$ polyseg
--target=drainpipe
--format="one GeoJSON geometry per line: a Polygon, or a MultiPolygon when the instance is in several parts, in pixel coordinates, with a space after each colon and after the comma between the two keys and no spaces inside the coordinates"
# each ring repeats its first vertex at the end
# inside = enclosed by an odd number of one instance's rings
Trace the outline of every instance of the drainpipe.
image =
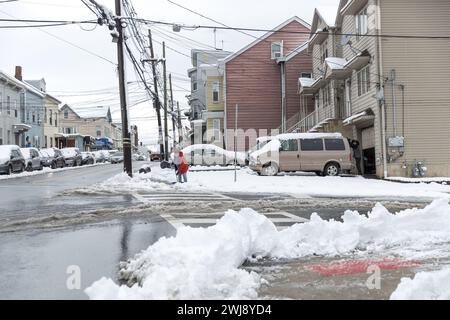
{"type": "MultiPolygon", "coordinates": [[[[378,0],[376,1],[377,15],[377,31],[376,29],[377,37],[377,42],[378,64],[378,72],[379,76],[380,90],[384,87],[383,62],[382,47],[381,37],[378,35],[381,35],[381,12],[380,7],[382,1],[378,0]]],[[[385,109],[384,96],[380,103],[381,121],[382,140],[383,166],[383,177],[385,180],[388,176],[387,163],[387,157],[386,134],[386,124],[385,109]]]]}
{"type": "Polygon", "coordinates": [[[287,128],[286,127],[286,90],[285,69],[285,61],[280,61],[281,77],[281,125],[281,129],[282,133],[285,133],[287,128]]]}
{"type": "Polygon", "coordinates": [[[394,136],[397,136],[396,126],[397,122],[396,109],[396,104],[395,85],[395,80],[396,76],[395,69],[392,69],[391,72],[390,77],[391,75],[392,94],[392,98],[393,116],[393,130],[394,136]]]}

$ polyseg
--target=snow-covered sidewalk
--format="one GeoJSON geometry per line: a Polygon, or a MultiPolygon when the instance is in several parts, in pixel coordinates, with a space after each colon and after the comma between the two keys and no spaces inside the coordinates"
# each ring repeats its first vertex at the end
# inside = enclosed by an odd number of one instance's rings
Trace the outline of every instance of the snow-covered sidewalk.
{"type": "Polygon", "coordinates": [[[44,167],[43,170],[38,171],[38,170],[33,171],[29,172],[25,171],[21,173],[13,173],[10,175],[0,175],[0,181],[3,180],[13,179],[17,178],[33,176],[59,172],[64,171],[82,169],[82,168],[98,166],[109,164],[110,163],[95,163],[97,164],[78,166],[80,167],[68,167],[62,168],[52,169],[48,167],[44,167]]]}
{"type": "Polygon", "coordinates": [[[336,177],[320,177],[306,173],[287,174],[273,177],[260,176],[246,167],[237,172],[237,182],[234,182],[234,171],[203,171],[197,166],[194,171],[188,171],[188,183],[177,184],[173,169],[162,169],[154,166],[151,173],[145,175],[141,174],[131,178],[124,174],[120,174],[102,183],[88,188],[89,191],[96,192],[130,193],[175,190],[173,191],[224,192],[278,193],[288,194],[298,197],[335,197],[385,199],[394,200],[404,198],[425,199],[450,198],[450,186],[445,184],[429,183],[405,184],[373,179],[367,179],[360,176],[336,177]]]}

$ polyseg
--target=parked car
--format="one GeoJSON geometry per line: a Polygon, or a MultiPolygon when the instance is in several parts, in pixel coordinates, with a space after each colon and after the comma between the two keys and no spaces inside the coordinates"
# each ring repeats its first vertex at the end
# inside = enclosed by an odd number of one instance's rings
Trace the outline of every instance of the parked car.
{"type": "Polygon", "coordinates": [[[133,154],[133,159],[136,161],[144,161],[146,160],[144,155],[140,154],[133,154]]]}
{"type": "Polygon", "coordinates": [[[105,163],[106,162],[111,162],[111,152],[108,150],[100,150],[99,152],[103,155],[105,163]]]}
{"type": "Polygon", "coordinates": [[[21,152],[19,147],[15,145],[0,145],[0,173],[10,174],[13,172],[23,172],[25,169],[25,160],[21,152]]]}
{"type": "Polygon", "coordinates": [[[124,160],[124,156],[123,152],[116,152],[111,155],[111,160],[110,160],[112,164],[119,163],[123,162],[124,160]]]}
{"type": "Polygon", "coordinates": [[[91,165],[95,163],[95,159],[94,155],[90,152],[81,152],[82,160],[82,165],[91,165]]]}
{"type": "Polygon", "coordinates": [[[27,171],[40,170],[44,169],[43,168],[40,155],[38,149],[31,147],[27,148],[20,148],[20,150],[25,160],[25,167],[27,171]]]}
{"type": "MultiPolygon", "coordinates": [[[[191,165],[202,165],[211,166],[215,165],[224,166],[234,164],[235,158],[235,153],[232,151],[225,150],[215,145],[209,144],[196,144],[184,148],[182,150],[185,156],[187,162],[191,165]]],[[[237,165],[245,165],[245,153],[241,152],[236,152],[237,160],[237,165]]]]}
{"type": "Polygon", "coordinates": [[[263,147],[269,142],[271,141],[273,137],[271,136],[261,136],[256,139],[256,144],[251,148],[245,152],[245,159],[246,165],[249,165],[250,159],[250,154],[254,152],[255,151],[259,150],[263,147]]]}
{"type": "Polygon", "coordinates": [[[65,148],[61,149],[62,154],[63,154],[65,160],[66,166],[81,166],[82,164],[82,158],[81,153],[78,148],[75,148],[71,147],[69,148],[65,148]]]}
{"type": "Polygon", "coordinates": [[[353,168],[352,157],[352,151],[347,139],[343,137],[340,133],[293,133],[278,135],[259,150],[253,152],[250,156],[250,168],[260,174],[271,176],[275,175],[281,171],[289,172],[298,171],[314,172],[318,175],[336,176],[345,171],[349,171],[353,168]]]}
{"type": "Polygon", "coordinates": [[[53,169],[60,168],[64,168],[66,164],[65,163],[65,159],[63,155],[59,149],[57,148],[47,148],[45,149],[41,149],[41,153],[45,156],[47,156],[48,166],[52,168],[53,169]]]}
{"type": "Polygon", "coordinates": [[[104,163],[106,161],[105,156],[101,151],[95,151],[93,152],[92,153],[92,154],[94,157],[96,163],[104,163]]]}
{"type": "Polygon", "coordinates": [[[162,156],[160,153],[156,153],[152,152],[150,155],[150,161],[161,161],[163,157],[162,156]]]}
{"type": "Polygon", "coordinates": [[[50,158],[46,153],[41,150],[38,150],[41,161],[42,166],[45,167],[50,167],[51,163],[51,159],[50,158]]]}

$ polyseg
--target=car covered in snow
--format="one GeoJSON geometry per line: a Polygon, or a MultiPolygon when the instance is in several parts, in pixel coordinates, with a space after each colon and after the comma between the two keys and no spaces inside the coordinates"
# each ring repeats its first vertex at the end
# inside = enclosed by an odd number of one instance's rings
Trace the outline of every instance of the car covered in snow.
{"type": "MultiPolygon", "coordinates": [[[[182,151],[184,154],[187,162],[191,165],[196,165],[215,166],[213,165],[225,166],[234,164],[235,160],[235,152],[231,151],[225,150],[215,145],[209,144],[196,144],[185,147],[182,151]]],[[[237,164],[241,166],[245,166],[245,153],[241,152],[236,152],[236,156],[237,164]]]]}
{"type": "Polygon", "coordinates": [[[136,161],[145,161],[146,159],[144,155],[139,153],[135,153],[134,155],[133,153],[133,159],[136,161]]]}
{"type": "Polygon", "coordinates": [[[262,175],[274,176],[280,171],[287,172],[301,171],[310,172],[314,172],[318,175],[336,176],[343,172],[347,172],[353,169],[352,154],[352,150],[347,139],[343,137],[340,133],[291,133],[277,135],[261,148],[250,154],[250,159],[249,168],[262,175]]]}
{"type": "Polygon", "coordinates": [[[25,169],[28,171],[38,170],[42,170],[43,168],[42,160],[38,149],[31,147],[27,147],[29,148],[20,148],[20,150],[25,160],[25,169]]]}
{"type": "Polygon", "coordinates": [[[95,159],[94,155],[90,152],[81,152],[82,160],[82,165],[91,165],[95,163],[95,159]]]}
{"type": "Polygon", "coordinates": [[[21,152],[19,147],[15,145],[0,145],[0,173],[9,174],[13,172],[23,172],[25,169],[25,160],[21,152]]]}
{"type": "Polygon", "coordinates": [[[66,166],[81,166],[82,164],[82,158],[81,153],[78,148],[70,147],[68,148],[63,148],[62,147],[61,152],[63,155],[65,160],[66,166]]]}
{"type": "Polygon", "coordinates": [[[104,155],[101,151],[93,151],[92,154],[94,158],[96,163],[102,163],[106,161],[106,159],[104,155]]]}
{"type": "Polygon", "coordinates": [[[43,165],[51,167],[53,169],[60,168],[64,168],[65,166],[65,160],[63,155],[59,149],[57,148],[47,148],[39,150],[41,151],[41,152],[46,158],[47,163],[43,165]]]}

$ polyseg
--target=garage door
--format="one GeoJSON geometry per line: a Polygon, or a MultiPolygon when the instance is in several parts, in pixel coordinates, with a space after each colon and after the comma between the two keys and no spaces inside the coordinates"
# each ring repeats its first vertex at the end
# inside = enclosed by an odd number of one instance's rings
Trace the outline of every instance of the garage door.
{"type": "Polygon", "coordinates": [[[375,146],[375,131],[373,126],[362,130],[362,147],[363,151],[365,149],[374,148],[375,146]]]}

